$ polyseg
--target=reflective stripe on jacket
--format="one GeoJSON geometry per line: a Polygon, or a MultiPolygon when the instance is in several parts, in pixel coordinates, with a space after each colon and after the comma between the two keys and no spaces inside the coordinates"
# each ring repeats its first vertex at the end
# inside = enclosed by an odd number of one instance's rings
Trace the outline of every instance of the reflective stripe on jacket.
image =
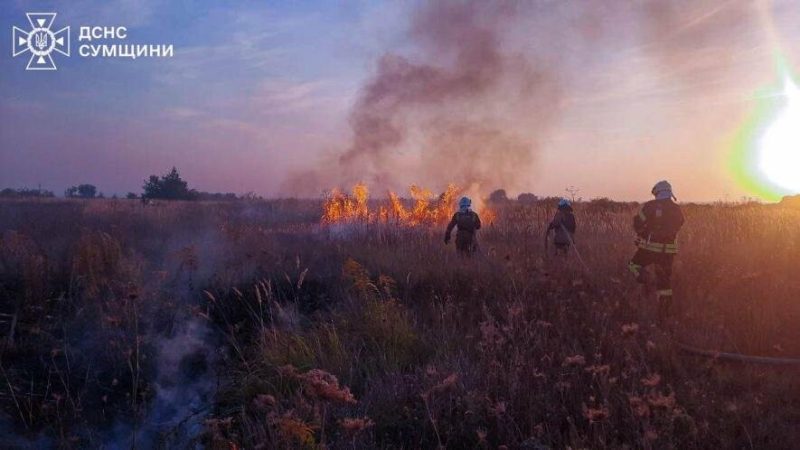
{"type": "Polygon", "coordinates": [[[676,240],[671,243],[660,243],[649,241],[642,239],[638,239],[636,244],[638,248],[644,249],[650,251],[658,253],[677,254],[678,252],[678,245],[676,240]]]}

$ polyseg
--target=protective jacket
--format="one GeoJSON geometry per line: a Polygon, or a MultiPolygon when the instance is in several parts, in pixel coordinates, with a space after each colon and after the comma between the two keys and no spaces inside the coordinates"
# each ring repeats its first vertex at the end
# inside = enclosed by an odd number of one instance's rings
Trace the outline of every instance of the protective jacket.
{"type": "Polygon", "coordinates": [[[453,216],[447,227],[445,237],[445,242],[449,242],[451,237],[452,230],[457,227],[456,242],[457,249],[462,252],[471,252],[474,248],[474,238],[475,232],[481,228],[481,223],[478,214],[470,210],[456,212],[453,216]]]}
{"type": "Polygon", "coordinates": [[[574,233],[576,232],[576,220],[571,208],[561,208],[556,213],[548,228],[548,233],[551,229],[555,231],[553,243],[560,246],[568,245],[572,242],[574,233]]]}
{"type": "Polygon", "coordinates": [[[645,203],[637,216],[633,220],[633,226],[638,237],[637,246],[642,249],[657,253],[675,254],[678,250],[676,237],[685,220],[680,207],[670,198],[653,200],[645,203]]]}

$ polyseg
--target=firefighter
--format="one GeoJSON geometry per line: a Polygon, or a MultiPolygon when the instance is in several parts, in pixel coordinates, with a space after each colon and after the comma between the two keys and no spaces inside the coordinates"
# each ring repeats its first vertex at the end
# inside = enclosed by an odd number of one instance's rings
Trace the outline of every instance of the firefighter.
{"type": "Polygon", "coordinates": [[[553,219],[549,225],[546,234],[549,239],[550,230],[554,230],[554,235],[553,242],[557,252],[566,255],[573,240],[574,233],[576,232],[576,221],[573,213],[573,209],[569,200],[565,199],[561,199],[558,204],[558,209],[553,219]]]}
{"type": "Polygon", "coordinates": [[[673,299],[673,292],[671,282],[672,266],[674,258],[678,251],[676,236],[684,223],[684,217],[680,207],[674,202],[675,198],[670,183],[666,181],[659,181],[651,191],[655,199],[644,204],[638,215],[634,217],[633,224],[637,237],[635,242],[638,248],[629,265],[629,269],[636,277],[638,282],[645,283],[644,269],[652,264],[655,268],[657,304],[658,304],[658,320],[661,325],[665,325],[669,317],[673,299]]]}
{"type": "Polygon", "coordinates": [[[447,227],[444,240],[445,244],[449,244],[453,228],[457,226],[456,243],[456,247],[459,255],[469,257],[474,253],[477,247],[477,242],[475,238],[475,234],[481,227],[481,223],[478,214],[471,210],[471,200],[467,197],[462,197],[459,202],[459,209],[453,216],[447,227]]]}

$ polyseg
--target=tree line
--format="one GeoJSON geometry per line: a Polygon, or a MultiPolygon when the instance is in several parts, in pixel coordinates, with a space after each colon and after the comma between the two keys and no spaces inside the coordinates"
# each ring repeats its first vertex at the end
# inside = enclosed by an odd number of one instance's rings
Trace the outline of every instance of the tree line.
{"type": "MultiPolygon", "coordinates": [[[[199,191],[189,188],[187,181],[182,178],[176,167],[172,167],[170,171],[163,176],[151,175],[144,181],[141,194],[130,192],[124,197],[131,199],[154,200],[189,200],[212,201],[227,201],[259,198],[253,192],[238,196],[234,193],[215,193],[199,191]]],[[[0,191],[0,198],[52,198],[56,195],[50,190],[22,188],[17,189],[5,188],[0,191]]],[[[69,187],[64,192],[64,197],[86,199],[105,198],[104,194],[98,190],[95,185],[86,183],[69,187]]],[[[540,202],[549,203],[556,203],[561,197],[540,197],[528,192],[517,195],[516,203],[534,205],[540,202]]],[[[613,206],[622,206],[634,204],[634,202],[619,202],[606,198],[596,198],[584,203],[591,207],[606,210],[613,206]]],[[[494,204],[501,204],[514,201],[504,189],[497,189],[490,194],[487,200],[494,204]]],[[[800,195],[784,197],[780,203],[785,206],[800,207],[800,195]]],[[[583,202],[582,198],[574,198],[579,189],[570,187],[565,190],[570,193],[573,201],[583,202]]],[[[115,194],[112,198],[118,198],[115,194]]]]}
{"type": "MultiPolygon", "coordinates": [[[[189,188],[187,181],[182,178],[175,166],[169,172],[162,176],[152,175],[145,180],[141,194],[130,192],[124,197],[129,199],[158,200],[213,200],[220,201],[224,200],[251,199],[257,197],[251,193],[239,197],[234,193],[218,193],[204,192],[189,188]]],[[[86,199],[106,198],[104,194],[93,184],[86,183],[69,187],[64,192],[64,197],[86,199]]],[[[56,196],[52,191],[38,189],[29,189],[25,188],[19,189],[6,188],[0,191],[0,198],[51,198],[56,196]]],[[[115,194],[112,198],[116,198],[115,194]]]]}

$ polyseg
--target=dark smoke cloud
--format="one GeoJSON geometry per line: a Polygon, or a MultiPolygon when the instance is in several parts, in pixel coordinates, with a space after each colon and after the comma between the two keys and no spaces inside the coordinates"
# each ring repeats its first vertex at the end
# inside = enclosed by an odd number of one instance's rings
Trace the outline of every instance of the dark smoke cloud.
{"type": "Polygon", "coordinates": [[[288,182],[291,192],[319,193],[322,189],[364,181],[379,189],[403,189],[412,182],[439,189],[451,181],[462,187],[485,190],[501,186],[513,189],[520,186],[532,169],[539,139],[545,134],[556,118],[561,89],[555,71],[542,60],[534,61],[504,47],[504,32],[522,10],[512,3],[492,2],[437,1],[426,3],[414,12],[407,38],[419,52],[412,57],[387,52],[377,63],[376,73],[362,89],[351,113],[352,143],[323,168],[297,174],[288,182]]]}
{"type": "MultiPolygon", "coordinates": [[[[534,1],[524,2],[440,0],[422,3],[412,14],[402,54],[389,51],[377,60],[374,75],[362,86],[350,115],[352,139],[348,146],[314,167],[291,176],[286,187],[289,194],[316,195],[325,189],[365,180],[379,193],[385,189],[401,190],[413,182],[437,190],[452,182],[482,194],[499,187],[513,191],[529,190],[537,173],[536,158],[544,142],[577,133],[590,136],[584,144],[588,152],[608,143],[593,141],[588,132],[608,114],[638,110],[637,102],[652,108],[654,117],[689,115],[703,104],[728,99],[753,80],[741,80],[753,64],[769,66],[769,52],[758,46],[765,36],[755,3],[744,0],[713,1],[647,0],[633,4],[608,0],[585,2],[534,1]]],[[[619,122],[621,130],[629,125],[619,122]]]]}

